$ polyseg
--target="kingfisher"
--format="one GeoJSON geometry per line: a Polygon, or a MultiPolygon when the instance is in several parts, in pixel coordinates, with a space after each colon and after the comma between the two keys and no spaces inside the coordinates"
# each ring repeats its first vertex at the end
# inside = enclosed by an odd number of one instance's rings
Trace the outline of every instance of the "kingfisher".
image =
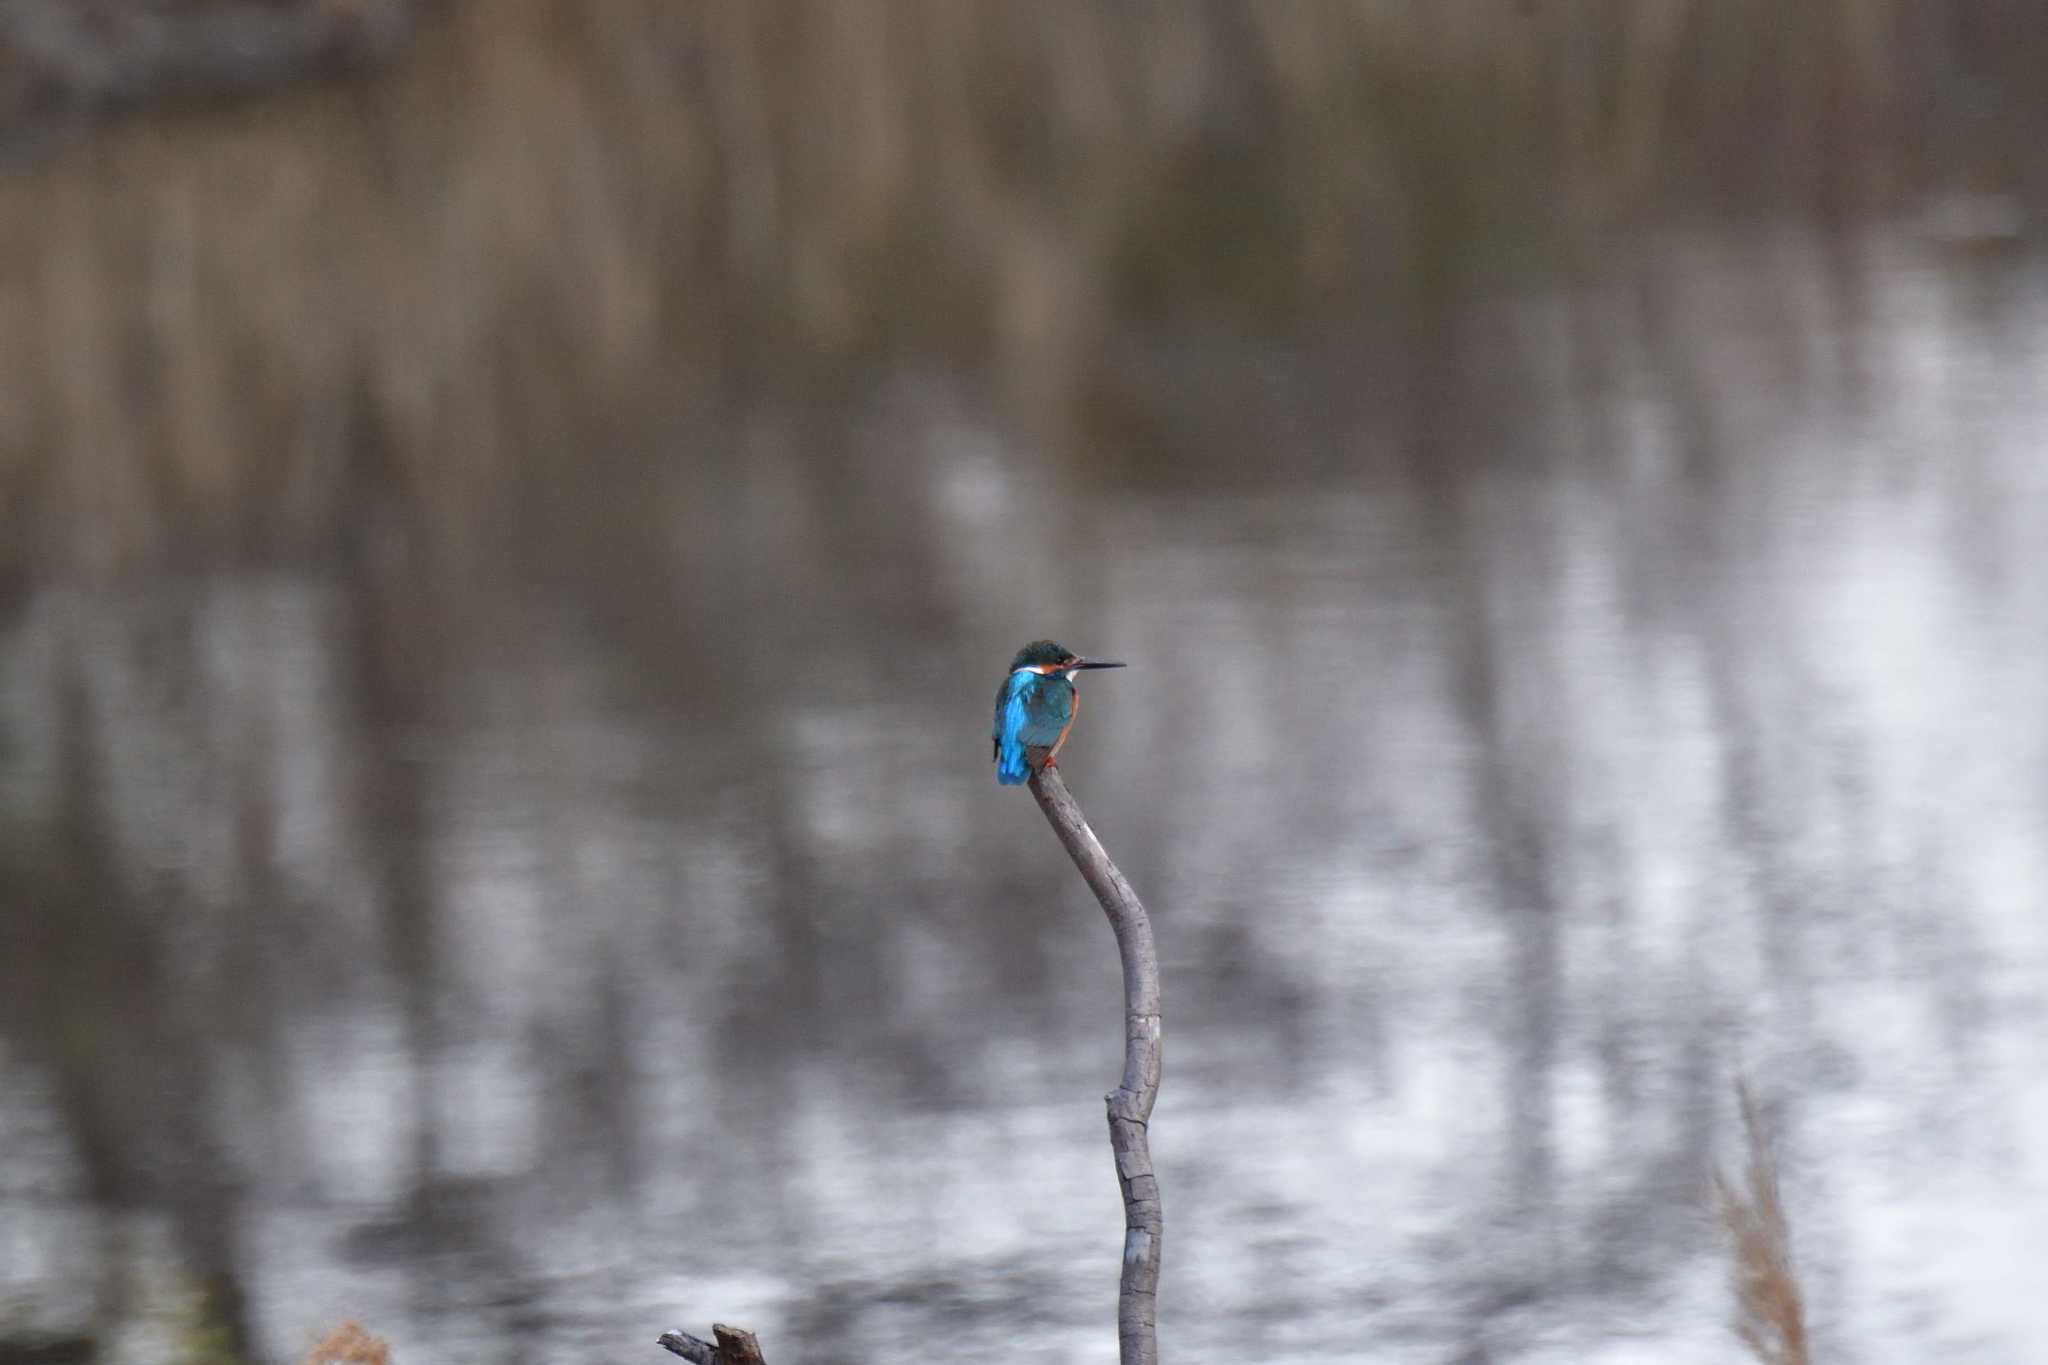
{"type": "Polygon", "coordinates": [[[1055,766],[1054,758],[1072,728],[1078,709],[1078,692],[1073,679],[1080,670],[1125,667],[1122,662],[1083,658],[1052,640],[1038,640],[1020,648],[997,692],[992,735],[997,781],[1004,785],[1024,784],[1035,771],[1055,766]]]}

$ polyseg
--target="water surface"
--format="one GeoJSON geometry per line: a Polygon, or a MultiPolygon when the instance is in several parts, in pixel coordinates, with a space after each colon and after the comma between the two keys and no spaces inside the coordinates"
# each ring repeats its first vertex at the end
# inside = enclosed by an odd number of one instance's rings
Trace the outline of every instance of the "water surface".
{"type": "Polygon", "coordinates": [[[648,1358],[663,1327],[745,1323],[783,1360],[1110,1361],[1120,1227],[1099,1099],[1119,1066],[1117,965],[1108,930],[1028,798],[991,781],[983,738],[992,688],[1015,645],[1040,633],[1132,663],[1096,678],[1062,768],[1154,915],[1165,973],[1168,1071],[1152,1134],[1168,1218],[1161,1337],[1172,1359],[1735,1362],[1708,1173],[1737,1156],[1731,1080],[1748,1075],[1773,1128],[1822,1359],[2006,1364],[2048,1358],[2033,1232],[2048,1219],[2047,641],[2048,276],[2030,256],[1974,254],[1890,228],[1862,237],[1678,231],[1571,284],[1515,282],[1446,301],[1423,350],[1351,334],[1271,345],[1134,334],[1091,404],[1026,431],[945,366],[908,362],[828,405],[743,407],[677,426],[641,459],[593,462],[574,506],[550,507],[479,568],[405,511],[371,505],[333,561],[208,569],[110,589],[52,574],[0,626],[0,1334],[101,1334],[109,1361],[169,1361],[203,1336],[199,1301],[232,1306],[257,1353],[289,1360],[335,1321],[360,1318],[412,1363],[648,1358]]]}

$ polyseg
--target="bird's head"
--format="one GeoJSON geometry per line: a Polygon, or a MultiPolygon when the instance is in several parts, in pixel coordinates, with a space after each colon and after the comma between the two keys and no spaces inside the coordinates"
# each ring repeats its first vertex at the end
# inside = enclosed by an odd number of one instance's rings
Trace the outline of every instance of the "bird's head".
{"type": "Polygon", "coordinates": [[[1010,672],[1028,670],[1046,675],[1057,674],[1071,675],[1080,670],[1124,667],[1123,662],[1087,659],[1050,640],[1039,640],[1026,645],[1014,656],[1010,672]]]}

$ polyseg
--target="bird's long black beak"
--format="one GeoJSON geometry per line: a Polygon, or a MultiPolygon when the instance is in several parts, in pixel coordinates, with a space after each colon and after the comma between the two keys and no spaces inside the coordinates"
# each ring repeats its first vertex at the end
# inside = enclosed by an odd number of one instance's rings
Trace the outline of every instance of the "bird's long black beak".
{"type": "Polygon", "coordinates": [[[1097,669],[1120,668],[1127,667],[1125,663],[1118,661],[1083,659],[1073,666],[1078,669],[1097,669]]]}

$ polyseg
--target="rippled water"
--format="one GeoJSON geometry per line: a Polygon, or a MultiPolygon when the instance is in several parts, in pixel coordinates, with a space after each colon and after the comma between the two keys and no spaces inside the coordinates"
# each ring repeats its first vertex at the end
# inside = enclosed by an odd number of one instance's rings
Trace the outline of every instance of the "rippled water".
{"type": "Polygon", "coordinates": [[[340,1319],[362,1319],[409,1363],[653,1358],[660,1329],[746,1323],[779,1361],[1112,1360],[1119,1212],[1100,1108],[1120,1051],[1116,962],[1106,927],[1027,796],[992,783],[982,736],[992,687],[1014,645],[1042,632],[1133,665],[1097,679],[1062,768],[1154,915],[1165,969],[1168,1074],[1153,1128],[1168,1227],[1160,1334],[1171,1359],[1590,1362],[1739,1360],[1707,1175],[1736,1156],[1731,1080],[1748,1074],[1775,1129],[1821,1359],[2011,1363],[2048,1358],[2034,1231],[2048,1218],[2048,861],[2048,535],[2048,288],[2039,264],[1878,234],[1841,263],[1799,236],[1682,239],[1579,290],[1474,299],[1419,360],[1353,341],[1271,351],[1132,344],[1126,406],[1167,414],[1025,439],[943,372],[905,372],[850,408],[687,428],[672,458],[595,476],[589,521],[498,573],[454,573],[400,521],[338,566],[197,574],[119,593],[48,581],[0,629],[5,964],[0,1009],[0,1335],[94,1334],[115,1361],[199,1358],[198,1293],[227,1286],[259,1351],[287,1360],[340,1319]]]}

